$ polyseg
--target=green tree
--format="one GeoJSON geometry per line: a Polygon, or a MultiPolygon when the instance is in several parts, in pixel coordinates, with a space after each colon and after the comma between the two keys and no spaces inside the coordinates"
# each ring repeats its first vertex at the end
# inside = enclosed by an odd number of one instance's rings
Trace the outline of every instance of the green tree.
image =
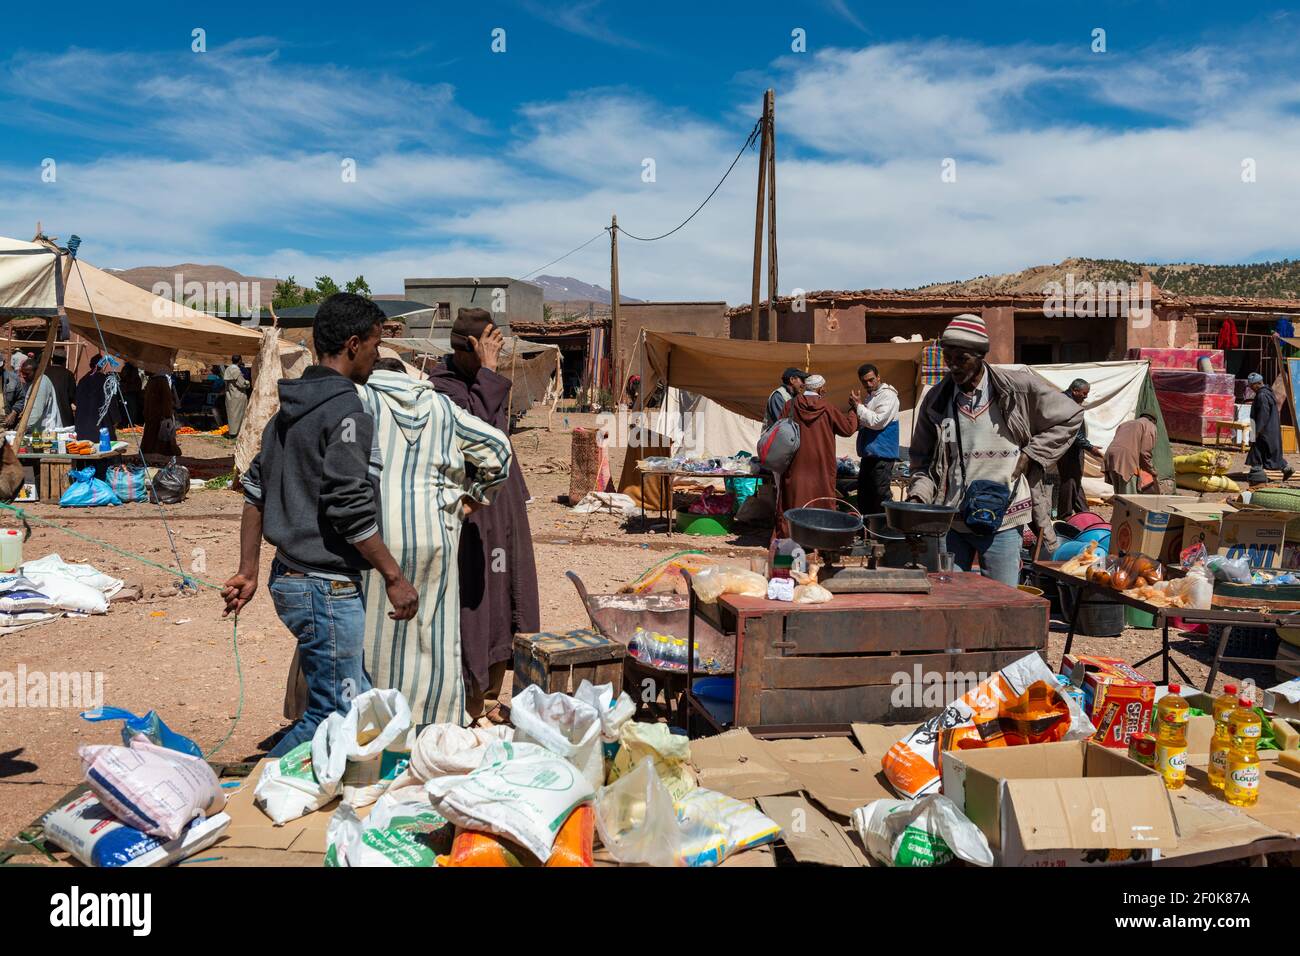
{"type": "Polygon", "coordinates": [[[326,298],[334,294],[338,293],[340,289],[335,281],[330,276],[318,276],[315,280],[315,289],[317,300],[326,298]]]}
{"type": "Polygon", "coordinates": [[[371,290],[363,275],[358,275],[356,278],[346,283],[344,291],[370,298],[372,294],[371,290]]]}
{"type": "Polygon", "coordinates": [[[301,305],[305,303],[303,291],[296,282],[296,278],[292,275],[277,283],[274,290],[272,304],[277,310],[289,308],[301,305]]]}

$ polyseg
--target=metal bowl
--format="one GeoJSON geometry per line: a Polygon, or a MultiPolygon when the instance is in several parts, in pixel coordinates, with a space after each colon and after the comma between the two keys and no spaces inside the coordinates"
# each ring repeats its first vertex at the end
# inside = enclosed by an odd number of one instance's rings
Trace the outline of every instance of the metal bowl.
{"type": "Polygon", "coordinates": [[[864,527],[861,516],[830,509],[804,507],[791,509],[783,513],[790,531],[791,538],[804,549],[845,550],[852,548],[857,537],[864,527]]]}
{"type": "Polygon", "coordinates": [[[937,535],[944,535],[950,530],[953,519],[957,512],[956,507],[920,504],[913,502],[887,501],[883,503],[888,527],[904,534],[937,535]]]}

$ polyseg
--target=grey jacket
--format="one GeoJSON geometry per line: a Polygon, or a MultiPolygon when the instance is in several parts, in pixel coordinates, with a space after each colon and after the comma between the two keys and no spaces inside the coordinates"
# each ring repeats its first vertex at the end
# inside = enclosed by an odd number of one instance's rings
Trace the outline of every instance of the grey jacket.
{"type": "Polygon", "coordinates": [[[357,577],[371,567],[354,545],[379,532],[379,463],[373,455],[374,419],[363,407],[355,385],[349,379],[323,366],[310,366],[299,379],[279,381],[280,409],[265,427],[260,451],[242,480],[246,501],[263,511],[263,536],[278,547],[279,557],[296,570],[327,576],[357,577]]]}
{"type": "MultiPolygon", "coordinates": [[[[986,364],[991,400],[997,402],[1013,439],[1033,461],[1043,469],[1057,461],[1073,442],[1084,420],[1084,409],[1071,398],[1028,369],[1004,369],[986,364]]],[[[951,419],[956,386],[949,373],[928,394],[917,412],[910,449],[911,480],[908,493],[927,503],[960,506],[964,490],[958,458],[956,429],[943,425],[945,419],[951,419]]]]}

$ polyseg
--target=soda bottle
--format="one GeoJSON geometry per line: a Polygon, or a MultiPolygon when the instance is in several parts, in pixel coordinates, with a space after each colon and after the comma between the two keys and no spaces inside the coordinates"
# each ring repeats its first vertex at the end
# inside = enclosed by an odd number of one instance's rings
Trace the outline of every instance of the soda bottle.
{"type": "Polygon", "coordinates": [[[1233,684],[1226,684],[1222,695],[1215,699],[1213,705],[1214,733],[1212,742],[1208,772],[1210,783],[1217,789],[1224,790],[1228,750],[1231,746],[1231,737],[1228,730],[1228,719],[1230,714],[1238,705],[1237,685],[1233,684]]]}
{"type": "Polygon", "coordinates": [[[1190,716],[1188,703],[1182,698],[1180,685],[1171,683],[1168,687],[1168,693],[1156,704],[1156,768],[1161,774],[1168,789],[1173,790],[1181,788],[1185,781],[1187,757],[1187,723],[1190,716]]]}
{"type": "Polygon", "coordinates": [[[1253,708],[1253,700],[1243,696],[1239,701],[1239,707],[1231,712],[1229,718],[1229,732],[1233,741],[1227,757],[1224,794],[1226,801],[1235,806],[1253,806],[1258,798],[1260,770],[1256,748],[1262,732],[1262,721],[1253,708]]]}

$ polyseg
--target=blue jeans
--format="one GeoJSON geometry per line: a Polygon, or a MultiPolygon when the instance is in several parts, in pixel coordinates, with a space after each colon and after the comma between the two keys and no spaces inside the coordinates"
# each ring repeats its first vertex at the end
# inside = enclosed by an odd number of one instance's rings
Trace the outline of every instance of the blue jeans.
{"type": "Polygon", "coordinates": [[[287,569],[279,560],[273,562],[268,587],[279,618],[298,640],[300,664],[308,690],[307,710],[268,754],[272,757],[282,756],[299,744],[312,738],[318,725],[333,712],[346,713],[353,698],[372,688],[363,664],[365,610],[363,593],[357,584],[286,573],[287,569]]]}
{"type": "Polygon", "coordinates": [[[946,541],[947,549],[954,554],[955,566],[964,571],[971,571],[975,554],[979,555],[981,572],[984,576],[1013,587],[1019,584],[1020,561],[1024,530],[1023,526],[1002,529],[992,535],[976,535],[964,532],[949,531],[946,541]]]}

